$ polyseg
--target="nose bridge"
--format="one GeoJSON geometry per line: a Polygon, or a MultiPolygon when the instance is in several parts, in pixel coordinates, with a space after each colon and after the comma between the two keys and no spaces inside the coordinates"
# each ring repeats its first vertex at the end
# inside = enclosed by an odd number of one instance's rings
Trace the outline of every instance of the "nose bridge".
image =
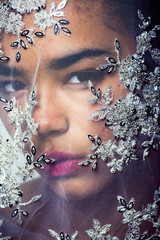
{"type": "Polygon", "coordinates": [[[39,81],[37,85],[36,83],[37,89],[37,95],[38,103],[34,110],[34,116],[35,120],[39,125],[38,131],[42,134],[48,134],[49,132],[64,133],[68,128],[68,120],[66,114],[64,110],[64,106],[61,101],[58,91],[53,85],[53,84],[47,82],[47,78],[46,80],[41,82],[39,81]]]}

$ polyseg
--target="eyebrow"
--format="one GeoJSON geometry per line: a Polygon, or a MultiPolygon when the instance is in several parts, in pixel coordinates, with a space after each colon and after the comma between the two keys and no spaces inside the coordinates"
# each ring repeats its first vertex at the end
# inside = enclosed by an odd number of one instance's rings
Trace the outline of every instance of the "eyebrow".
{"type": "MultiPolygon", "coordinates": [[[[93,57],[97,57],[105,54],[109,55],[113,54],[109,51],[100,49],[85,49],[78,52],[67,55],[60,58],[53,58],[49,63],[49,67],[52,71],[52,69],[57,69],[55,70],[66,68],[74,64],[83,59],[85,59],[93,57]]],[[[25,75],[26,74],[23,69],[19,69],[15,67],[6,65],[7,64],[1,63],[0,64],[0,75],[3,76],[9,77],[12,75],[15,77],[21,77],[25,75]]]]}
{"type": "Polygon", "coordinates": [[[109,51],[104,50],[100,49],[85,49],[78,52],[70,54],[60,58],[53,58],[49,63],[49,68],[52,69],[57,69],[55,70],[66,68],[74,64],[75,64],[79,61],[83,59],[91,58],[92,57],[96,57],[100,56],[104,54],[111,54],[111,52],[109,51]]]}
{"type": "Polygon", "coordinates": [[[3,76],[9,77],[13,75],[15,77],[21,77],[25,75],[25,73],[23,69],[17,69],[16,67],[10,66],[7,65],[2,63],[1,65],[0,63],[0,75],[3,76]]]}

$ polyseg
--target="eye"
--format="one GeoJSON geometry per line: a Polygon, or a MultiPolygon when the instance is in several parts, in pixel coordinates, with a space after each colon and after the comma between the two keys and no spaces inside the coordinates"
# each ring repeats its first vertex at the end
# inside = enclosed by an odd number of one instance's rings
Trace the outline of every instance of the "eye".
{"type": "Polygon", "coordinates": [[[2,81],[4,82],[0,82],[0,92],[5,94],[9,94],[20,91],[26,89],[26,85],[21,82],[17,81],[2,81]]]}
{"type": "Polygon", "coordinates": [[[65,82],[65,84],[75,84],[75,85],[79,84],[83,84],[83,85],[89,81],[90,80],[96,84],[97,83],[103,80],[106,74],[104,71],[97,71],[93,70],[95,71],[84,71],[73,73],[69,76],[65,82]]]}
{"type": "Polygon", "coordinates": [[[76,74],[75,76],[74,74],[73,78],[72,76],[68,82],[69,83],[75,84],[80,83],[81,83],[81,82],[76,74]]]}

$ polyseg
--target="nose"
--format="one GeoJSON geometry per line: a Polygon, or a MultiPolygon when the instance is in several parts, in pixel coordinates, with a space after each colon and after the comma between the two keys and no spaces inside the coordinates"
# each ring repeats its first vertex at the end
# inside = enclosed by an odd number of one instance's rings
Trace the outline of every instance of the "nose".
{"type": "Polygon", "coordinates": [[[37,86],[37,97],[38,103],[35,108],[34,111],[34,117],[35,121],[39,124],[38,130],[38,134],[42,136],[48,136],[49,134],[58,135],[63,134],[68,130],[69,124],[68,120],[65,106],[65,102],[63,98],[63,94],[59,94],[59,91],[53,86],[51,87],[50,85],[44,84],[44,86],[37,86]]]}

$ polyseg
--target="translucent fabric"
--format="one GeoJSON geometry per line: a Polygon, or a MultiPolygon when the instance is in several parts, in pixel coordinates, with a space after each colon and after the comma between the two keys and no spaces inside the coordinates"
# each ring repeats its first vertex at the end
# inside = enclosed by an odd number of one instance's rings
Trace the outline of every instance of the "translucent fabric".
{"type": "Polygon", "coordinates": [[[160,61],[159,39],[160,35],[159,1],[113,0],[86,1],[70,0],[41,1],[37,0],[1,0],[0,5],[0,31],[1,35],[0,54],[0,207],[0,240],[10,239],[21,240],[48,240],[52,239],[61,240],[150,240],[160,239],[160,61]]]}

